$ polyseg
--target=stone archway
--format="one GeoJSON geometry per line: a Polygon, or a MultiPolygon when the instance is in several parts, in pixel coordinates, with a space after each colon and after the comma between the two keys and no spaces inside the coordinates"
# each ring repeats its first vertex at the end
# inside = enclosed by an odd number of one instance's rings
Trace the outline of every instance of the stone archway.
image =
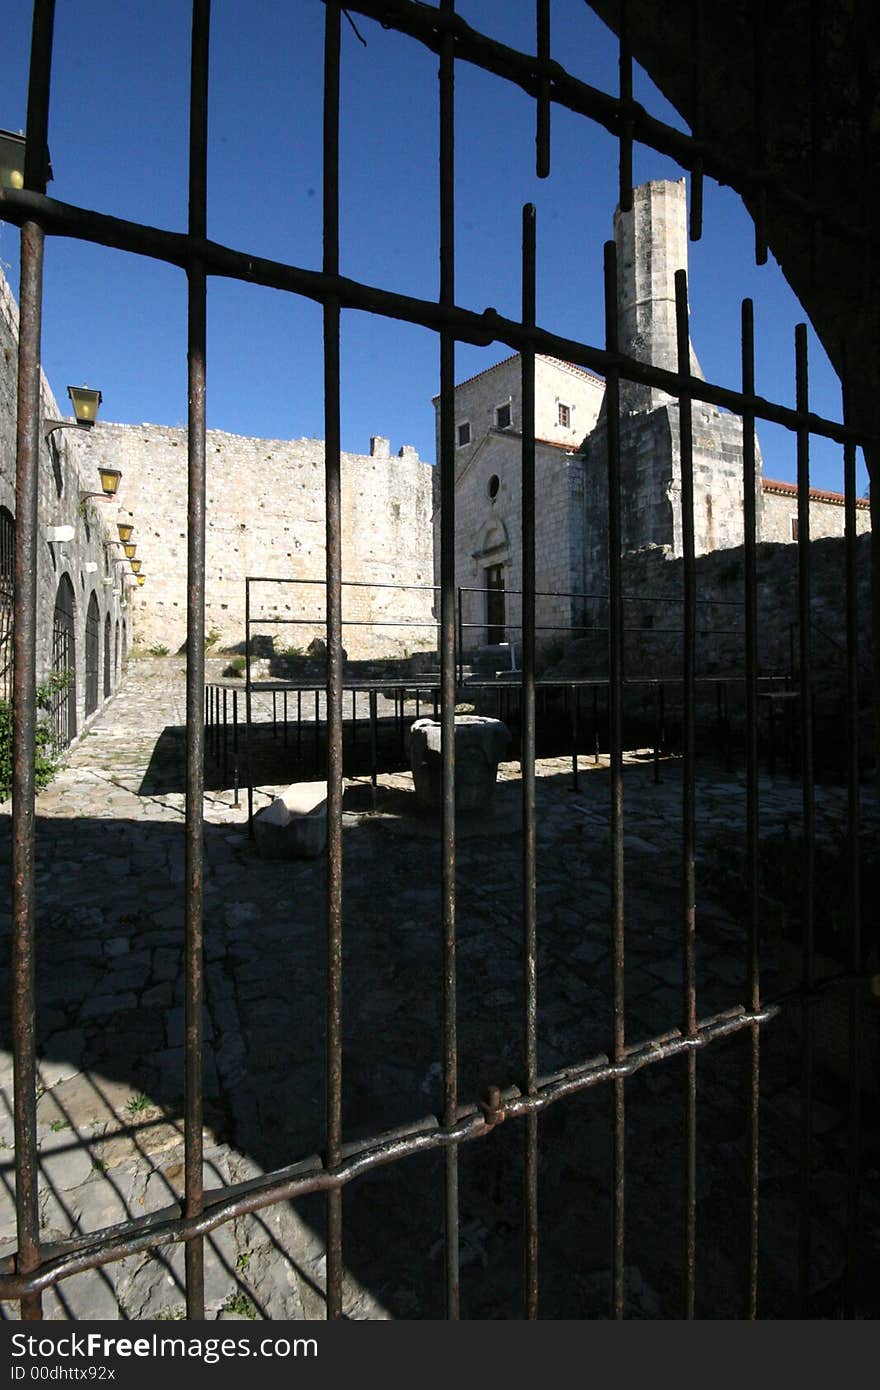
{"type": "Polygon", "coordinates": [[[69,576],[65,574],[60,579],[56,596],[53,621],[52,665],[51,669],[53,690],[51,706],[54,744],[59,749],[68,745],[77,732],[75,602],[74,588],[69,576]]]}
{"type": "Polygon", "coordinates": [[[100,623],[99,607],[96,594],[92,592],[87,611],[85,633],[85,714],[87,719],[97,709],[99,696],[100,623]]]}

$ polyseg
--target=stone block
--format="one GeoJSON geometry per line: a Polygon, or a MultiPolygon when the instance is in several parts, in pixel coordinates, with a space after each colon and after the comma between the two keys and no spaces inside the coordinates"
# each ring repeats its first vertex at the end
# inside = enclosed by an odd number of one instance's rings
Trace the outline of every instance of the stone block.
{"type": "Polygon", "coordinates": [[[262,857],[270,859],[312,858],[321,854],[326,844],[327,830],[327,784],[323,781],[293,784],[268,807],[259,812],[253,820],[257,848],[262,857]]]}
{"type": "MultiPolygon", "coordinates": [[[[462,715],[455,718],[456,785],[456,810],[473,811],[485,807],[491,799],[496,780],[498,763],[506,752],[510,741],[510,733],[503,721],[480,715],[462,715]]],[[[409,732],[409,753],[417,797],[423,805],[439,809],[442,798],[441,724],[430,717],[413,722],[409,732]]]]}

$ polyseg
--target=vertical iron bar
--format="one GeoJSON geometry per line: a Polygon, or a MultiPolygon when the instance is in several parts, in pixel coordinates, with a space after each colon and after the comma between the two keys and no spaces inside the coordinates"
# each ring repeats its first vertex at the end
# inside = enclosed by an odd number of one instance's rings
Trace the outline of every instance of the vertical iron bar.
{"type": "Polygon", "coordinates": [[[755,264],[760,265],[767,263],[768,252],[766,238],[766,190],[767,152],[765,71],[764,54],[764,6],[759,4],[754,7],[753,19],[754,124],[756,167],[760,181],[756,194],[756,208],[754,216],[755,230],[755,264]]]}
{"type": "Polygon", "coordinates": [[[288,692],[286,687],[283,692],[283,745],[286,749],[288,745],[288,692]]]}
{"type": "MultiPolygon", "coordinates": [[[[341,477],[340,402],[340,308],[338,298],[330,297],[324,303],[324,344],[327,667],[326,671],[328,820],[327,865],[327,1039],[326,1088],[327,1166],[334,1169],[342,1158],[342,656],[341,637],[341,477]]],[[[323,271],[333,277],[339,274],[339,150],[340,6],[332,1],[326,5],[324,76],[323,271]]],[[[327,1241],[326,1312],[328,1320],[342,1318],[342,1194],[339,1188],[327,1192],[327,1241]]]]}
{"type": "Polygon", "coordinates": [[[815,812],[813,764],[813,738],[810,594],[811,579],[809,493],[809,461],[807,329],[805,324],[797,324],[795,331],[796,380],[796,408],[802,418],[797,429],[799,654],[799,679],[801,738],[800,743],[803,816],[803,920],[801,1002],[802,1025],[800,1138],[801,1142],[801,1199],[799,1233],[799,1291],[802,1313],[806,1314],[809,1302],[812,1243],[812,1168],[813,1159],[812,1120],[814,1014],[810,997],[815,981],[814,942],[815,812]]]}
{"type": "MultiPolygon", "coordinates": [[[[619,403],[619,370],[609,370],[606,380],[607,458],[608,477],[609,651],[609,758],[610,780],[612,1000],[612,1061],[622,1062],[625,1050],[624,993],[624,870],[623,825],[624,803],[622,747],[623,657],[623,625],[619,403]]],[[[624,1317],[625,1204],[625,1109],[624,1080],[614,1079],[612,1146],[612,1253],[610,1313],[615,1319],[624,1317]]],[[[617,258],[615,241],[608,241],[604,249],[605,348],[612,353],[619,352],[617,290],[617,258]]]]}
{"type": "MultiPolygon", "coordinates": [[[[743,477],[745,597],[745,697],[746,813],[747,950],[747,996],[751,1012],[758,1013],[760,1006],[759,814],[757,677],[758,673],[757,622],[757,493],[754,410],[747,405],[743,412],[743,477]]],[[[747,1142],[749,1227],[746,1305],[748,1318],[757,1318],[759,1194],[760,1025],[754,1024],[750,1031],[750,1077],[747,1142]]],[[[754,336],[753,302],[747,298],[742,305],[741,334],[742,392],[747,399],[755,397],[754,336]]]]}
{"type": "MultiPolygon", "coordinates": [[[[185,982],[185,1215],[193,1218],[203,1212],[203,1088],[204,774],[204,733],[202,699],[205,677],[206,315],[206,275],[203,261],[195,255],[188,266],[188,549],[187,572],[187,710],[185,982]]],[[[210,0],[194,0],[192,14],[189,173],[189,234],[203,240],[207,233],[207,119],[210,0]]],[[[204,1320],[204,1240],[198,1237],[186,1243],[186,1300],[188,1320],[204,1320]]]]}
{"type": "Polygon", "coordinates": [[[572,765],[572,791],[578,792],[578,769],[577,746],[578,722],[576,686],[571,685],[568,691],[572,765]]]}
{"type": "MultiPolygon", "coordinates": [[[[860,1226],[861,1074],[860,985],[856,982],[863,969],[861,927],[859,750],[858,598],[856,554],[856,463],[854,442],[844,445],[846,609],[847,735],[847,816],[849,947],[849,968],[852,979],[849,991],[848,1044],[849,1099],[846,1230],[847,1238],[843,1317],[852,1319],[855,1315],[860,1226]]],[[[844,423],[850,424],[848,391],[844,388],[844,423]]]]}
{"type": "MultiPolygon", "coordinates": [[[[537,912],[536,881],[537,871],[535,757],[536,558],[535,553],[535,350],[530,338],[524,343],[521,358],[522,432],[521,487],[522,543],[522,713],[521,720],[523,953],[525,1013],[524,1018],[525,1075],[527,1094],[534,1094],[537,1087],[537,912]]],[[[524,1134],[525,1286],[525,1316],[532,1320],[538,1315],[538,1116],[534,1111],[527,1118],[524,1134]]],[[[527,331],[534,328],[536,320],[536,207],[526,204],[522,216],[522,324],[527,331]]]]}
{"type": "MultiPolygon", "coordinates": [[[[689,390],[683,385],[679,393],[684,606],[683,611],[683,774],[682,829],[683,926],[683,1002],[682,1029],[684,1036],[693,1036],[697,1027],[696,1004],[695,953],[696,908],[695,903],[695,691],[696,579],[693,500],[692,400],[689,390]]],[[[684,1316],[690,1320],[694,1315],[696,1218],[696,1052],[689,1049],[686,1059],[686,1083],[684,1129],[684,1316]]],[[[678,374],[686,381],[691,373],[686,271],[675,271],[678,374]]]]}
{"type": "MultiPolygon", "coordinates": [[[[455,337],[447,327],[440,335],[441,642],[442,850],[443,1024],[443,1123],[450,1127],[456,1122],[458,1105],[457,980],[455,916],[455,527],[454,391],[455,383],[455,337]]],[[[439,93],[440,304],[451,308],[455,301],[454,172],[454,39],[447,29],[440,38],[439,93]]],[[[455,1320],[460,1316],[458,1159],[458,1146],[451,1144],[445,1150],[445,1242],[447,1318],[455,1320]]],[[[454,0],[442,0],[441,10],[448,19],[454,13],[454,0]]]]}
{"type": "Polygon", "coordinates": [[[252,724],[252,691],[250,654],[251,646],[250,591],[251,579],[246,576],[245,583],[245,758],[247,777],[248,832],[249,838],[254,839],[253,814],[253,803],[252,724]]]}
{"type": "MultiPolygon", "coordinates": [[[[543,75],[539,78],[536,108],[536,176],[541,179],[547,178],[550,172],[550,130],[551,120],[550,79],[543,75]]],[[[539,65],[550,62],[550,0],[536,0],[536,23],[537,39],[536,48],[539,65]]]]}
{"type": "MultiPolygon", "coordinates": [[[[691,30],[692,50],[692,102],[693,108],[692,135],[695,140],[702,140],[704,120],[703,67],[703,0],[692,0],[691,30]]],[[[691,187],[689,237],[694,241],[700,241],[702,230],[703,190],[703,159],[701,154],[694,159],[691,170],[691,187]]]]}
{"type": "Polygon", "coordinates": [[[632,189],[633,121],[626,105],[632,102],[632,59],[630,50],[628,0],[621,0],[619,26],[619,97],[623,108],[621,130],[619,140],[619,207],[621,212],[632,211],[632,189]]]}
{"type": "Polygon", "coordinates": [[[463,631],[462,608],[462,591],[460,585],[457,589],[457,608],[458,630],[458,680],[459,684],[463,684],[463,631]]]}
{"type": "Polygon", "coordinates": [[[226,687],[224,687],[222,696],[223,712],[222,753],[222,766],[224,778],[225,778],[228,766],[228,725],[227,721],[228,709],[228,692],[226,687]]]}
{"type": "MultiPolygon", "coordinates": [[[[17,1272],[27,1273],[39,1264],[38,1168],[36,1126],[35,803],[37,583],[37,516],[40,438],[40,368],[44,235],[41,225],[29,220],[21,227],[20,315],[17,399],[15,556],[14,561],[12,690],[14,717],[12,784],[11,909],[12,1016],[14,1072],[14,1126],[16,1157],[17,1272]]],[[[55,0],[36,0],[32,28],[24,183],[26,188],[44,194],[46,185],[46,157],[55,0]]],[[[41,1320],[42,1300],[38,1293],[19,1300],[22,1320],[41,1320]]]]}

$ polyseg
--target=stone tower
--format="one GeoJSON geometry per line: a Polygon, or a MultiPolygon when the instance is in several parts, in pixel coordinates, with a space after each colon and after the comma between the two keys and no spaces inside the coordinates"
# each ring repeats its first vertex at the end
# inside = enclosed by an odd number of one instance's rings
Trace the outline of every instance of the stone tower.
{"type": "MultiPolygon", "coordinates": [[[[678,368],[674,272],[687,268],[687,216],[685,183],[660,180],[634,187],[632,211],[614,214],[614,232],[618,255],[618,323],[621,350],[631,357],[673,372],[678,368]]],[[[672,559],[683,554],[682,493],[679,401],[661,390],[622,380],[620,390],[621,545],[625,555],[656,547],[672,559]]],[[[695,550],[698,555],[743,544],[742,421],[735,415],[698,401],[692,404],[695,550]]],[[[605,403],[596,428],[585,443],[584,591],[601,593],[608,582],[607,425],[605,403]]],[[[756,506],[760,539],[762,505],[760,452],[756,458],[756,506]]],[[[692,376],[704,378],[691,344],[689,361],[692,376]]]]}
{"type": "MultiPolygon", "coordinates": [[[[676,182],[661,180],[648,182],[633,189],[633,206],[630,212],[615,211],[614,234],[617,250],[618,282],[618,327],[621,350],[633,358],[674,372],[677,368],[675,293],[675,272],[688,267],[688,233],[685,179],[676,182]]],[[[624,411],[646,411],[668,404],[671,399],[665,392],[642,385],[621,381],[621,401],[624,411]]],[[[691,344],[691,373],[702,378],[703,374],[691,344]]]]}

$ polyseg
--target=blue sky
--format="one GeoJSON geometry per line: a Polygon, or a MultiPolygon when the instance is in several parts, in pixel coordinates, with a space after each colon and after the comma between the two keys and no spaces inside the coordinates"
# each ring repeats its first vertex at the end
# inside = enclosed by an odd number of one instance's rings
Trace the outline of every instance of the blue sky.
{"type": "MultiPolygon", "coordinates": [[[[534,178],[534,115],[531,101],[494,77],[457,64],[457,302],[470,308],[518,315],[521,207],[530,200],[538,207],[538,323],[569,336],[602,343],[602,245],[611,234],[617,184],[615,142],[601,130],[554,108],[550,179],[534,178]]],[[[163,227],[185,230],[189,20],[185,0],[58,0],[51,111],[52,197],[163,227]]],[[[309,267],[320,267],[323,4],[318,0],[213,0],[210,107],[209,236],[222,243],[309,267]]],[[[418,45],[357,17],[366,48],[344,22],[341,172],[342,273],[395,290],[432,298],[438,285],[436,59],[418,45]]],[[[183,424],[186,418],[185,277],[173,267],[83,244],[51,238],[46,257],[43,365],[59,399],[69,381],[101,386],[107,420],[183,424]]],[[[272,437],[323,436],[321,317],[318,305],[257,287],[209,281],[208,425],[236,433],[272,437]]],[[[751,295],[756,306],[758,392],[794,404],[793,333],[803,314],[775,264],[753,266],[753,227],[734,194],[707,182],[703,241],[690,246],[692,337],[707,378],[738,387],[740,299],[751,295]]],[[[343,448],[366,453],[370,434],[382,434],[434,460],[433,394],[438,390],[438,341],[424,330],[349,311],[343,315],[343,448]]],[[[580,0],[555,0],[552,54],[580,78],[614,91],[617,49],[610,34],[580,0]]],[[[25,125],[30,6],[19,0],[5,20],[0,125],[17,130],[25,125]]],[[[460,0],[458,10],[473,26],[526,50],[534,45],[534,0],[460,0]]],[[[811,404],[819,413],[840,417],[837,381],[811,331],[811,404]]],[[[786,431],[766,426],[758,429],[768,476],[794,478],[794,441],[786,431]]],[[[840,449],[815,441],[811,480],[820,487],[842,488],[840,449]]],[[[458,347],[457,376],[463,379],[509,353],[498,343],[487,349],[458,347]]],[[[675,165],[649,151],[636,149],[635,180],[681,176],[675,165]]],[[[679,126],[682,122],[644,76],[638,73],[635,94],[655,114],[679,126]]],[[[0,222],[0,263],[17,286],[17,229],[0,222]]]]}

